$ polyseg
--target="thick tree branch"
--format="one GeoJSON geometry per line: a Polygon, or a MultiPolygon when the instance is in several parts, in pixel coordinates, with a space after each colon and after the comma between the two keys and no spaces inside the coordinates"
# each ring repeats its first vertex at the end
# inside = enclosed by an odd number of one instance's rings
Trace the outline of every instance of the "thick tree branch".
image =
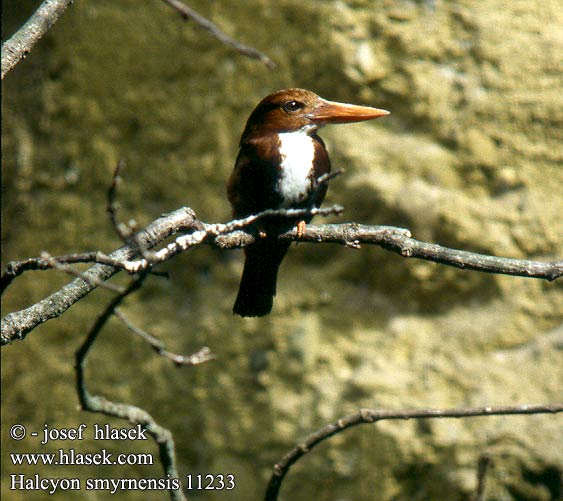
{"type": "MultiPolygon", "coordinates": [[[[2,320],[1,333],[1,344],[5,344],[17,339],[24,339],[26,334],[43,322],[59,316],[75,303],[96,288],[92,280],[107,280],[117,273],[121,268],[105,264],[96,264],[84,272],[85,279],[77,278],[54,293],[26,309],[6,315],[2,320]]],[[[169,214],[163,215],[137,234],[137,239],[147,250],[154,247],[170,236],[186,228],[197,228],[201,223],[195,218],[195,214],[190,208],[181,208],[169,214]]],[[[128,243],[110,254],[109,258],[123,262],[129,260],[138,255],[138,244],[128,243]]],[[[7,268],[19,268],[9,264],[7,268]]]]}
{"type": "MultiPolygon", "coordinates": [[[[275,215],[295,218],[310,214],[324,215],[338,213],[343,209],[337,206],[325,209],[268,211],[240,220],[235,220],[228,223],[207,224],[197,219],[194,212],[188,208],[183,208],[161,217],[135,235],[135,242],[128,243],[108,256],[97,253],[89,254],[97,264],[84,272],[84,278],[78,278],[51,295],[26,309],[6,315],[2,322],[1,343],[6,344],[18,339],[23,339],[28,332],[47,320],[59,316],[76,302],[96,288],[93,282],[105,281],[122,269],[134,273],[152,268],[155,264],[166,261],[181,252],[203,243],[226,249],[239,248],[254,242],[257,238],[252,231],[244,229],[261,218],[275,215]],[[147,251],[162,243],[169,236],[181,231],[188,232],[155,253],[147,251]],[[144,258],[134,260],[142,248],[144,258]],[[118,267],[107,263],[118,262],[118,267]]],[[[346,224],[308,225],[302,236],[298,237],[296,228],[279,236],[280,239],[316,243],[337,243],[356,248],[363,244],[379,245],[404,257],[421,259],[456,267],[484,272],[554,280],[563,276],[563,261],[540,262],[491,256],[448,248],[434,244],[422,242],[412,238],[409,230],[385,226],[372,226],[350,223],[346,224]]],[[[6,285],[17,275],[28,269],[48,269],[54,264],[41,260],[27,260],[20,263],[8,263],[1,282],[6,285]]],[[[64,257],[54,258],[58,263],[65,262],[64,257]]]]}
{"type": "Polygon", "coordinates": [[[186,20],[191,20],[204,29],[222,43],[232,48],[239,53],[248,57],[260,60],[264,64],[271,69],[275,68],[276,64],[265,54],[254,48],[243,44],[235,40],[227,35],[222,31],[213,23],[179,0],[162,0],[167,4],[172,7],[186,20]]]}
{"type": "Polygon", "coordinates": [[[1,66],[1,78],[3,79],[5,75],[15,67],[31,50],[35,45],[57,21],[65,10],[73,3],[73,0],[45,0],[36,11],[22,27],[8,40],[2,44],[1,57],[2,61],[1,66]]]}
{"type": "Polygon", "coordinates": [[[363,409],[356,413],[346,416],[306,437],[304,441],[293,449],[276,464],[265,495],[265,501],[276,501],[281,484],[290,467],[319,443],[347,429],[360,424],[369,424],[384,420],[397,420],[443,418],[461,418],[496,415],[520,415],[550,413],[563,413],[563,402],[545,405],[530,405],[487,407],[476,407],[441,409],[421,409],[394,411],[363,409]]]}

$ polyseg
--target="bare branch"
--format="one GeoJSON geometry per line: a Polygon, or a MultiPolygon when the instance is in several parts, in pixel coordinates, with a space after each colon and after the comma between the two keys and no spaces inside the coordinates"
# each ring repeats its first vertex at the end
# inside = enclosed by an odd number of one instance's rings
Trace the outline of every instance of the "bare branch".
{"type": "Polygon", "coordinates": [[[491,455],[485,453],[480,456],[477,467],[477,486],[475,494],[472,496],[471,501],[483,501],[486,483],[486,476],[488,468],[491,462],[491,455]]]}
{"type": "Polygon", "coordinates": [[[62,14],[73,2],[73,0],[45,0],[36,11],[22,27],[8,40],[2,44],[1,57],[2,61],[1,68],[1,79],[10,71],[23,59],[24,59],[34,46],[47,32],[56,22],[62,14]]]}
{"type": "MultiPolygon", "coordinates": [[[[24,339],[27,333],[42,323],[46,321],[59,316],[75,303],[97,288],[87,279],[91,277],[101,281],[108,280],[121,269],[110,265],[96,264],[83,273],[86,279],[77,278],[54,293],[28,308],[7,315],[3,318],[1,327],[2,331],[1,344],[9,343],[17,339],[24,339]]],[[[195,217],[195,213],[190,208],[182,208],[171,213],[160,217],[137,234],[137,239],[145,248],[150,249],[172,235],[187,228],[194,229],[202,225],[195,217]]],[[[110,254],[110,258],[119,261],[124,262],[136,256],[138,252],[138,246],[133,243],[128,243],[110,254]]]]}
{"type": "MultiPolygon", "coordinates": [[[[99,317],[83,343],[77,351],[75,356],[76,360],[76,381],[78,397],[83,410],[128,420],[132,423],[141,425],[153,438],[159,449],[160,458],[165,474],[174,479],[179,477],[175,459],[175,446],[172,434],[169,430],[160,426],[148,412],[143,409],[132,405],[110,401],[103,397],[90,394],[86,386],[84,372],[87,356],[106,322],[126,297],[141,286],[147,274],[141,274],[138,278],[134,279],[124,291],[113,299],[99,317]]],[[[179,501],[187,500],[181,489],[177,490],[172,488],[169,492],[172,500],[179,501]]]]}
{"type": "MultiPolygon", "coordinates": [[[[317,178],[316,183],[317,181],[317,189],[321,186],[325,184],[328,184],[329,181],[345,173],[345,169],[338,169],[331,172],[323,174],[317,178]]],[[[316,190],[314,194],[311,198],[314,200],[317,193],[317,191],[316,190]]]]}
{"type": "MultiPolygon", "coordinates": [[[[41,257],[30,258],[23,261],[14,261],[7,264],[0,279],[0,296],[16,277],[27,271],[49,270],[57,267],[57,265],[62,265],[84,263],[95,263],[107,265],[133,273],[128,265],[128,261],[115,259],[104,253],[99,251],[90,251],[90,252],[70,254],[61,256],[51,256],[49,260],[41,257]]],[[[166,273],[150,270],[151,275],[168,277],[166,273]]]]}
{"type": "MultiPolygon", "coordinates": [[[[35,45],[58,20],[65,10],[72,4],[74,0],[45,0],[29,19],[9,40],[2,44],[2,61],[1,76],[2,80],[21,60],[25,58],[35,45]]],[[[222,43],[232,48],[243,55],[259,60],[269,68],[275,68],[275,63],[266,55],[254,48],[243,44],[233,39],[224,33],[213,23],[183,3],[178,0],[163,0],[169,5],[177,10],[184,19],[190,19],[209,32],[222,43]]]]}
{"type": "Polygon", "coordinates": [[[563,403],[553,403],[555,404],[487,407],[475,407],[440,409],[421,409],[394,411],[363,409],[356,413],[342,418],[311,434],[300,444],[293,449],[276,464],[265,495],[265,501],[276,501],[282,481],[291,466],[314,447],[323,441],[347,429],[360,424],[371,424],[383,420],[397,420],[443,418],[461,418],[496,415],[520,415],[550,413],[563,413],[563,403]]]}
{"type": "MultiPolygon", "coordinates": [[[[341,213],[343,209],[341,206],[335,205],[328,208],[289,209],[269,210],[264,211],[256,215],[252,215],[242,219],[232,221],[228,223],[203,224],[203,228],[190,234],[180,236],[173,242],[162,249],[152,254],[148,262],[142,260],[128,263],[128,270],[132,272],[136,272],[150,264],[152,265],[166,261],[170,259],[181,252],[203,243],[208,243],[219,236],[230,234],[238,230],[244,229],[261,219],[276,216],[291,218],[319,215],[320,216],[327,216],[341,213]]],[[[255,239],[253,236],[251,244],[255,239]]]]}
{"type": "Polygon", "coordinates": [[[117,187],[121,180],[120,175],[121,170],[125,167],[126,164],[124,159],[120,159],[117,163],[112,177],[112,181],[109,187],[106,211],[108,214],[113,228],[123,242],[126,242],[128,238],[132,235],[135,229],[130,226],[119,222],[117,215],[117,204],[116,199],[117,187]]]}
{"type": "Polygon", "coordinates": [[[90,263],[98,263],[107,264],[113,266],[119,266],[119,261],[113,260],[106,255],[98,251],[79,253],[62,256],[52,256],[50,260],[46,260],[39,257],[31,258],[21,261],[14,261],[7,264],[0,279],[0,293],[3,293],[15,278],[26,271],[39,270],[47,270],[53,268],[53,262],[61,264],[90,263]]]}
{"type": "MultiPolygon", "coordinates": [[[[342,208],[337,206],[327,208],[272,210],[227,223],[208,224],[198,220],[192,209],[182,208],[161,217],[136,234],[133,242],[129,242],[105,258],[103,254],[93,254],[96,258],[94,262],[102,262],[83,272],[85,277],[105,281],[122,269],[134,273],[148,269],[156,264],[167,260],[179,253],[201,244],[209,244],[225,249],[240,248],[255,242],[258,237],[250,230],[244,230],[262,217],[283,216],[292,218],[310,215],[340,214],[342,208]],[[188,232],[155,253],[147,251],[161,243],[170,236],[181,231],[188,232]],[[136,260],[131,260],[140,255],[142,249],[144,258],[136,260]],[[117,261],[118,265],[109,264],[111,260],[117,261]]],[[[438,245],[419,241],[412,238],[409,230],[395,227],[348,224],[308,225],[300,237],[295,228],[280,235],[279,239],[315,243],[339,243],[356,249],[362,244],[378,245],[404,257],[421,259],[456,267],[484,272],[554,280],[563,277],[563,260],[548,262],[503,258],[443,247],[438,245]]],[[[91,281],[78,278],[58,291],[26,309],[8,314],[2,321],[1,344],[6,344],[18,339],[24,339],[25,335],[41,323],[58,316],[95,288],[91,281]]],[[[46,269],[44,263],[28,260],[21,263],[9,263],[1,282],[12,282],[14,269],[20,273],[28,269],[46,269]]],[[[57,262],[62,262],[62,258],[57,258],[57,262]]]]}
{"type": "Polygon", "coordinates": [[[95,277],[86,275],[72,266],[61,264],[54,260],[52,258],[48,253],[42,251],[41,259],[46,261],[51,267],[72,276],[80,278],[95,287],[101,287],[116,293],[120,294],[124,292],[123,288],[104,281],[100,280],[95,277]]]}
{"type": "MultiPolygon", "coordinates": [[[[145,265],[142,269],[149,269],[152,265],[152,260],[151,255],[148,250],[137,237],[135,233],[137,229],[137,225],[135,221],[131,221],[126,224],[119,222],[117,215],[118,209],[116,199],[117,187],[121,180],[120,173],[126,164],[124,159],[120,159],[116,165],[110,186],[108,190],[106,212],[108,213],[113,229],[124,243],[130,243],[136,246],[138,252],[136,254],[140,255],[144,260],[145,265]]],[[[125,269],[130,273],[135,273],[139,271],[139,267],[133,271],[125,264],[119,267],[125,269]]]]}
{"type": "Polygon", "coordinates": [[[276,64],[265,54],[254,48],[243,44],[235,40],[227,35],[222,31],[213,23],[179,0],[162,0],[167,4],[177,10],[184,20],[191,20],[201,27],[206,30],[222,43],[232,48],[239,53],[248,57],[260,60],[264,64],[271,69],[275,68],[276,64]]]}
{"type": "Polygon", "coordinates": [[[208,347],[203,347],[197,352],[187,356],[180,355],[167,351],[163,342],[154,336],[141,329],[132,323],[117,307],[114,311],[114,315],[122,321],[129,330],[136,334],[149,344],[159,355],[169,359],[178,366],[185,365],[192,366],[202,364],[215,358],[208,347]]]}
{"type": "Polygon", "coordinates": [[[551,281],[563,277],[563,260],[544,262],[500,257],[487,255],[445,247],[435,244],[423,242],[412,238],[409,230],[392,227],[365,225],[350,223],[349,224],[308,226],[302,237],[297,238],[297,231],[294,229],[280,236],[279,238],[318,243],[340,243],[356,247],[361,244],[368,244],[377,245],[394,252],[406,258],[415,258],[434,262],[459,268],[483,272],[544,279],[551,281]]]}

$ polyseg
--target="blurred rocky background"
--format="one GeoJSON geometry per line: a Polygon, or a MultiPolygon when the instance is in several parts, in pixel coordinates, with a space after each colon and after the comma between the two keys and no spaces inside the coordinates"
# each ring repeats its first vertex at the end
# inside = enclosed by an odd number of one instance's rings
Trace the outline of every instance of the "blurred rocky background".
{"type": "MultiPolygon", "coordinates": [[[[409,227],[417,238],[457,248],[509,257],[548,260],[563,257],[563,7],[560,0],[505,1],[375,0],[190,0],[188,4],[219,25],[228,34],[267,53],[279,65],[273,70],[232,51],[158,0],[148,2],[99,0],[75,2],[37,48],[4,79],[2,102],[2,264],[48,251],[53,255],[97,249],[109,252],[120,245],[105,215],[106,194],[117,160],[128,160],[119,191],[122,218],[144,224],[185,204],[207,222],[227,221],[231,214],[224,190],[245,120],[257,101],[272,91],[293,85],[310,89],[328,99],[387,108],[393,114],[375,122],[322,130],[335,166],[347,172],[332,182],[326,204],[341,203],[346,211],[338,220],[409,227]]],[[[557,402],[563,395],[563,283],[481,274],[402,258],[378,248],[347,249],[338,246],[302,244],[292,248],[281,269],[274,314],[262,319],[236,319],[230,314],[242,267],[242,252],[198,247],[162,267],[171,278],[154,277],[122,308],[136,323],[163,339],[172,352],[190,353],[208,345],[218,358],[201,367],[176,369],[114,320],[106,327],[90,358],[87,375],[91,391],[144,407],[175,435],[180,473],[235,473],[238,488],[231,492],[193,492],[192,499],[261,499],[274,463],[309,433],[361,407],[392,409],[557,402]]],[[[386,422],[354,428],[321,445],[292,468],[280,492],[285,500],[467,500],[476,487],[476,461],[483,452],[491,455],[486,500],[561,500],[563,495],[563,419],[560,414],[433,421],[386,422]]],[[[74,447],[78,451],[158,451],[152,443],[58,443],[42,448],[29,441],[13,442],[6,433],[16,421],[41,431],[45,422],[57,428],[107,422],[119,427],[127,423],[78,411],[74,385],[73,354],[112,294],[99,289],[65,313],[2,351],[2,493],[8,499],[45,500],[45,493],[9,492],[10,472],[49,477],[161,477],[161,466],[14,468],[7,453],[74,447]]],[[[27,273],[3,295],[3,314],[32,304],[70,280],[52,271],[27,273]]],[[[4,40],[26,20],[40,1],[2,1],[4,40]]],[[[109,493],[65,492],[53,499],[110,499],[109,493]]],[[[115,499],[148,499],[141,492],[122,492],[115,499]]],[[[167,499],[167,494],[156,492],[149,499],[167,499]]]]}

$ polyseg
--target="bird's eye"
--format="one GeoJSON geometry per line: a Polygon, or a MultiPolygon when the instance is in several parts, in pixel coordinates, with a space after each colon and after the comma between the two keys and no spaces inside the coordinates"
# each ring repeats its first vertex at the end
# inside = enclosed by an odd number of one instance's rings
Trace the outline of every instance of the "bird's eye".
{"type": "Polygon", "coordinates": [[[295,100],[290,100],[292,101],[288,101],[283,104],[283,108],[286,112],[291,113],[295,112],[303,108],[304,104],[300,102],[295,100]]]}

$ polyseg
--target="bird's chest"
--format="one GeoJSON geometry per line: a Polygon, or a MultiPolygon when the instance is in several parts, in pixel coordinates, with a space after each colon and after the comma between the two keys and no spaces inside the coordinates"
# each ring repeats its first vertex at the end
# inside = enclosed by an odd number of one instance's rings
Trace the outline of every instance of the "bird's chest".
{"type": "Polygon", "coordinates": [[[313,188],[314,180],[315,150],[315,142],[310,136],[302,132],[293,132],[291,133],[282,133],[278,134],[279,144],[279,154],[280,162],[278,182],[276,188],[282,200],[281,207],[290,207],[305,202],[308,198],[313,188]]]}

